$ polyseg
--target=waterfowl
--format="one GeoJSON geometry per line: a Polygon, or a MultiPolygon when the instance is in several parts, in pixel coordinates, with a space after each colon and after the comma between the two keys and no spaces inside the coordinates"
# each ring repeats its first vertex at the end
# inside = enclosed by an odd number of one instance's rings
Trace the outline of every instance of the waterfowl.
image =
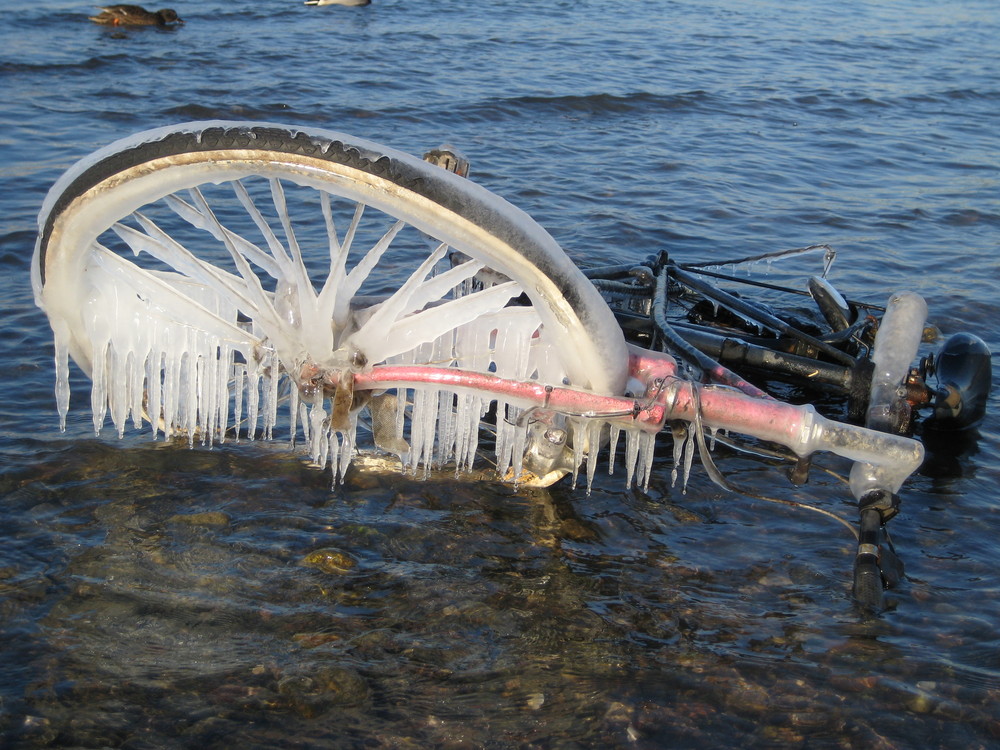
{"type": "Polygon", "coordinates": [[[304,5],[320,6],[331,5],[356,6],[363,6],[371,4],[371,0],[305,0],[304,5]]]}
{"type": "Polygon", "coordinates": [[[165,26],[184,23],[173,9],[163,9],[155,11],[149,11],[142,7],[136,5],[120,4],[108,6],[98,6],[102,12],[95,16],[89,17],[93,22],[104,25],[121,26],[133,25],[156,26],[165,26]]]}

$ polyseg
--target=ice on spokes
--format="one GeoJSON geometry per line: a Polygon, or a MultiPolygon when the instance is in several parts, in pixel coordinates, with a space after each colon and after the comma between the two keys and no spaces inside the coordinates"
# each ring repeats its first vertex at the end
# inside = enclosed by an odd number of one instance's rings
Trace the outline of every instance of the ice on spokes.
{"type": "MultiPolygon", "coordinates": [[[[225,441],[227,435],[270,438],[279,418],[279,401],[286,392],[290,430],[301,434],[318,466],[331,466],[335,476],[342,477],[355,453],[359,413],[353,414],[348,430],[331,427],[331,399],[320,390],[302,397],[260,321],[240,323],[236,306],[212,289],[178,274],[141,271],[107,250],[98,250],[87,274],[91,292],[86,320],[88,338],[91,342],[92,405],[95,429],[100,430],[108,416],[120,436],[130,419],[137,427],[149,421],[155,434],[208,444],[225,441]]],[[[480,394],[428,388],[400,388],[395,420],[398,455],[412,473],[452,464],[458,472],[471,470],[479,452],[481,421],[495,404],[494,458],[499,475],[521,476],[526,430],[520,418],[523,407],[480,394]]],[[[474,318],[414,348],[412,335],[420,317],[446,308],[449,302],[396,320],[387,328],[403,330],[410,349],[387,356],[385,364],[431,364],[494,373],[503,378],[561,383],[565,376],[547,344],[536,313],[529,307],[510,307],[486,312],[485,298],[505,301],[520,290],[515,286],[470,297],[477,309],[474,318]]],[[[652,456],[652,435],[626,430],[626,480],[647,483],[652,456]]],[[[570,425],[571,431],[588,438],[575,440],[578,464],[586,463],[588,487],[593,480],[603,421],[580,418],[570,425]]],[[[68,353],[57,337],[59,391],[68,393],[68,353]]],[[[60,415],[64,421],[69,397],[60,398],[60,415]]],[[[393,337],[386,337],[381,351],[393,352],[393,337]]],[[[374,320],[375,312],[359,328],[374,320]]]]}
{"type": "MultiPolygon", "coordinates": [[[[279,239],[238,179],[232,188],[264,240],[263,248],[221,224],[199,188],[164,199],[173,212],[226,247],[235,273],[202,260],[141,211],[111,229],[133,254],[152,257],[174,271],[148,270],[94,241],[80,283],[88,292],[81,326],[91,351],[71,353],[92,378],[91,407],[97,432],[109,418],[120,436],[130,418],[137,428],[148,421],[154,434],[212,445],[230,435],[271,438],[278,420],[280,400],[286,399],[290,434],[304,438],[315,462],[342,478],[354,455],[359,421],[375,408],[390,412],[395,428],[374,437],[378,445],[397,454],[411,472],[452,464],[458,472],[470,470],[479,452],[482,420],[495,408],[494,449],[498,474],[521,477],[527,429],[522,406],[479,393],[421,387],[399,388],[389,408],[387,394],[374,395],[370,409],[354,409],[346,423],[333,418],[334,405],[321,388],[310,388],[300,374],[310,367],[320,372],[376,364],[424,364],[493,373],[502,378],[561,384],[570,382],[535,308],[507,304],[524,292],[520,285],[491,273],[487,284],[478,279],[484,263],[468,259],[439,270],[450,249],[439,244],[394,292],[376,303],[353,304],[360,289],[403,226],[394,222],[348,271],[347,258],[365,206],[360,205],[342,238],[335,226],[326,193],[320,200],[329,239],[331,268],[318,291],[307,274],[279,181],[270,181],[271,202],[277,207],[284,237],[279,239]],[[262,282],[273,276],[272,292],[262,282]]],[[[586,462],[588,487],[593,480],[596,456],[608,432],[600,419],[563,419],[573,437],[575,470],[586,462]]],[[[64,427],[69,404],[70,323],[55,305],[46,305],[55,332],[58,410],[64,427]]],[[[630,432],[626,454],[629,483],[639,462],[639,483],[648,482],[652,437],[630,432]]],[[[50,281],[46,294],[59,294],[50,281]]]]}

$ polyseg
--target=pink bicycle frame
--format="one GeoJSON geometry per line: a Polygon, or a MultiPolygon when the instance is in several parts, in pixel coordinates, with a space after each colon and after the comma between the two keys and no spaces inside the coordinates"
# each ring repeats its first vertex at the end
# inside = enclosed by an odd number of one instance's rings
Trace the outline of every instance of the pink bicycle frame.
{"type": "Polygon", "coordinates": [[[904,480],[921,464],[924,446],[913,439],[834,421],[818,414],[813,406],[788,404],[774,399],[751,396],[729,385],[701,385],[678,376],[676,360],[669,355],[631,347],[629,365],[630,377],[644,388],[642,397],[602,395],[578,389],[510,379],[453,368],[414,365],[378,366],[353,376],[353,391],[428,387],[493,394],[512,404],[528,408],[539,408],[575,417],[603,419],[623,427],[658,433],[669,420],[700,421],[707,427],[736,432],[783,445],[802,458],[823,450],[875,467],[880,489],[896,493],[904,480]]]}

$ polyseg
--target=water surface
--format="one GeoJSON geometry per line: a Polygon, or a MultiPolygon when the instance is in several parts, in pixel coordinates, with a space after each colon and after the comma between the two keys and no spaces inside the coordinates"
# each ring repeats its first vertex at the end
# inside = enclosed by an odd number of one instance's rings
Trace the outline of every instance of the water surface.
{"type": "MultiPolygon", "coordinates": [[[[475,179],[534,215],[581,265],[634,260],[665,249],[684,261],[729,258],[823,242],[839,250],[831,278],[848,296],[881,301],[901,287],[921,292],[942,332],[972,330],[1000,351],[997,296],[1000,13],[992,1],[839,3],[559,1],[412,2],[380,0],[365,8],[307,8],[292,0],[178,3],[182,28],[117,30],[92,26],[84,3],[8,5],[0,35],[0,171],[0,267],[7,282],[0,321],[0,643],[0,734],[11,747],[885,747],[989,747],[1000,739],[1000,649],[998,396],[995,387],[986,421],[973,434],[931,445],[927,465],[903,487],[903,511],[891,526],[908,574],[884,615],[864,618],[848,598],[854,539],[826,516],[723,492],[697,471],[685,491],[672,484],[668,440],[647,493],[624,490],[622,476],[600,476],[591,495],[563,486],[537,492],[440,475],[424,481],[359,466],[338,489],[285,444],[231,443],[211,451],[91,432],[86,381],[76,373],[69,430],[57,431],[48,325],[33,304],[27,276],[37,211],[50,184],[78,157],[134,130],[201,118],[260,119],[333,128],[418,153],[447,141],[471,157],[475,179]]],[[[723,453],[720,468],[744,488],[854,517],[841,463],[827,460],[797,489],[775,469],[723,453]]]]}

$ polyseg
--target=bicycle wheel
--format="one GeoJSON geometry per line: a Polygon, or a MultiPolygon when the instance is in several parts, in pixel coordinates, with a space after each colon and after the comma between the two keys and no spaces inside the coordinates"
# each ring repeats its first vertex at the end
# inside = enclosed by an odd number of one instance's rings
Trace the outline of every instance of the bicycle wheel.
{"type": "MultiPolygon", "coordinates": [[[[346,368],[358,371],[383,363],[438,364],[620,395],[627,379],[627,352],[621,331],[601,297],[546,232],[520,210],[476,184],[406,154],[342,134],[267,124],[210,122],[159,129],[126,138],[80,161],[53,186],[42,208],[32,268],[36,300],[48,315],[55,335],[58,407],[64,425],[68,404],[68,357],[91,377],[95,428],[100,431],[108,412],[121,435],[129,416],[139,426],[144,416],[167,436],[182,432],[205,441],[222,440],[231,425],[247,421],[246,434],[271,436],[284,375],[296,386],[289,390],[292,435],[300,418],[318,463],[332,462],[341,475],[353,451],[357,415],[367,400],[347,392],[348,405],[325,402],[316,374],[346,368]]],[[[470,466],[475,440],[469,433],[491,404],[486,400],[425,389],[371,399],[374,441],[404,456],[413,466],[448,461],[470,466]]],[[[497,419],[498,469],[516,463],[516,435],[504,434],[509,416],[497,419]]]]}

